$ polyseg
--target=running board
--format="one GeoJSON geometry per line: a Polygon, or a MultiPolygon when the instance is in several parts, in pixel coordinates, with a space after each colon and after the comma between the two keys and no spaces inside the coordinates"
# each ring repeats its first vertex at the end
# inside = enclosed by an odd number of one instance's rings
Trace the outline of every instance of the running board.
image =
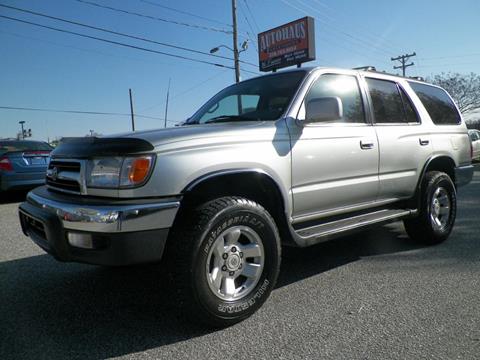
{"type": "Polygon", "coordinates": [[[301,238],[305,246],[311,245],[326,240],[335,235],[344,233],[371,225],[386,222],[391,222],[415,215],[417,214],[417,210],[404,209],[386,209],[360,215],[352,217],[329,222],[298,229],[295,231],[297,236],[301,238]]]}

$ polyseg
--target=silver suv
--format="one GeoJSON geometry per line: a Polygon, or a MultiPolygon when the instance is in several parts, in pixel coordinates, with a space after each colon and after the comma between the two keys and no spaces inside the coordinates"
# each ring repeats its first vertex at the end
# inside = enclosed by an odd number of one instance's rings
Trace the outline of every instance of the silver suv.
{"type": "Polygon", "coordinates": [[[59,260],[106,265],[123,265],[164,260],[185,313],[214,326],[228,326],[249,316],[262,305],[274,287],[279,271],[282,245],[305,247],[372,225],[402,220],[409,237],[425,244],[435,244],[446,240],[453,228],[456,214],[456,190],[472,179],[471,146],[466,127],[454,102],[443,89],[420,81],[373,72],[324,68],[303,68],[250,79],[222,90],[179,127],[98,138],[76,138],[63,142],[52,154],[45,186],[33,190],[19,209],[22,230],[39,246],[59,260]]]}

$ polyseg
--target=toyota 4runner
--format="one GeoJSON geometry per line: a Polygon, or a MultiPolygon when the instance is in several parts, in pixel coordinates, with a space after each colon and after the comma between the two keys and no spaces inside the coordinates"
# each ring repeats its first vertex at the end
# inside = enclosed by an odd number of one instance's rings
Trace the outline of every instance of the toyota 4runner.
{"type": "Polygon", "coordinates": [[[471,146],[466,127],[456,105],[444,89],[419,81],[375,72],[321,68],[300,68],[259,77],[233,85],[219,92],[179,127],[130,133],[98,138],[74,138],[66,141],[53,151],[44,186],[31,191],[18,210],[23,232],[42,248],[59,260],[104,265],[125,265],[158,261],[163,257],[181,303],[195,318],[216,326],[227,326],[248,317],[263,304],[274,287],[279,271],[282,245],[306,247],[367,226],[402,220],[409,237],[426,245],[443,242],[452,231],[456,214],[456,191],[472,179],[471,146]]]}

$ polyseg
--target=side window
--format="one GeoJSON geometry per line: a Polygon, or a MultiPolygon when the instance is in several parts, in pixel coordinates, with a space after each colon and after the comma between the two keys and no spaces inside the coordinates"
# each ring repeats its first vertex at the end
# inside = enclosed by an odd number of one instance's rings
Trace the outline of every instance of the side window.
{"type": "Polygon", "coordinates": [[[420,121],[415,110],[411,101],[405,92],[401,87],[399,87],[405,112],[407,122],[410,123],[420,123],[420,121]]]}
{"type": "Polygon", "coordinates": [[[425,84],[413,82],[409,82],[410,85],[422,102],[435,125],[457,125],[461,123],[461,117],[451,99],[443,89],[425,84]]]}
{"type": "Polygon", "coordinates": [[[379,124],[406,123],[407,119],[405,113],[404,104],[397,85],[395,82],[370,78],[366,78],[366,80],[369,90],[374,112],[375,122],[379,124]]]}
{"type": "MultiPolygon", "coordinates": [[[[326,74],[320,76],[311,87],[305,99],[305,103],[312,99],[324,97],[338,97],[341,99],[343,107],[343,117],[339,122],[346,123],[365,123],[365,117],[363,104],[357,80],[355,76],[335,74],[326,74]]],[[[304,118],[304,107],[302,107],[302,115],[304,118]]]]}

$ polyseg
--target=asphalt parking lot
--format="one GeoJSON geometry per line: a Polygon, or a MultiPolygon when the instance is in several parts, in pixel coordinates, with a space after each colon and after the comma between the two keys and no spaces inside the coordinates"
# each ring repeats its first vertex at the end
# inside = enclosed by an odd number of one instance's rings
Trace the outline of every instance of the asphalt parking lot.
{"type": "Polygon", "coordinates": [[[181,308],[177,308],[159,266],[109,268],[58,262],[47,255],[22,234],[17,219],[17,205],[24,194],[3,197],[0,203],[0,359],[34,358],[38,359],[67,358],[90,359],[117,357],[141,359],[380,359],[479,359],[480,353],[480,169],[477,165],[474,181],[460,191],[456,226],[448,241],[438,246],[426,247],[416,245],[407,239],[401,224],[393,224],[306,249],[286,250],[277,287],[261,310],[245,322],[224,330],[209,331],[179,320],[181,308]]]}

